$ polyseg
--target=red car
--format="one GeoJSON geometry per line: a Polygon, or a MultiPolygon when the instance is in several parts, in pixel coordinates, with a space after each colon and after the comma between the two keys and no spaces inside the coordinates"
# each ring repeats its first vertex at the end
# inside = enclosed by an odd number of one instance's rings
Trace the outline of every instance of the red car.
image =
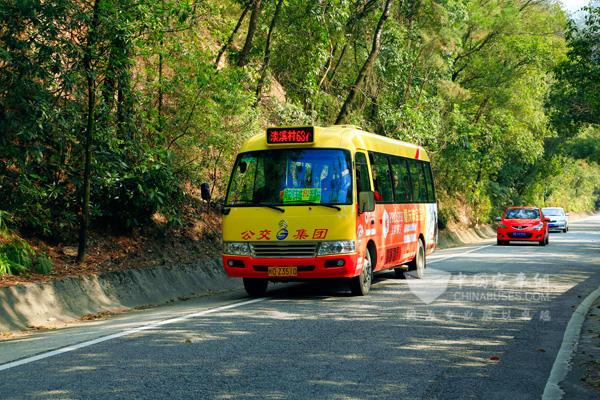
{"type": "Polygon", "coordinates": [[[509,244],[510,241],[537,241],[541,247],[548,244],[549,229],[548,224],[549,218],[544,216],[542,210],[536,207],[509,207],[502,218],[498,217],[495,221],[499,221],[497,229],[497,245],[509,244]]]}

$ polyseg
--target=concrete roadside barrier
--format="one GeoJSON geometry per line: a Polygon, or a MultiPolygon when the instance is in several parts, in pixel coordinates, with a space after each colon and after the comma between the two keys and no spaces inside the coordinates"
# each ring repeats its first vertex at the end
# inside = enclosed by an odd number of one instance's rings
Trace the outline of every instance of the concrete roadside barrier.
{"type": "Polygon", "coordinates": [[[496,236],[496,230],[495,226],[489,225],[483,225],[476,228],[468,229],[460,231],[441,231],[438,235],[438,248],[448,248],[470,243],[475,243],[487,239],[492,238],[496,236]]]}
{"type": "Polygon", "coordinates": [[[229,278],[224,271],[220,260],[208,260],[195,263],[138,268],[92,275],[65,278],[47,282],[23,284],[0,288],[0,333],[16,332],[32,327],[40,327],[51,328],[56,324],[72,321],[87,315],[114,310],[129,309],[146,305],[158,305],[174,300],[211,294],[243,287],[241,280],[229,278]]]}

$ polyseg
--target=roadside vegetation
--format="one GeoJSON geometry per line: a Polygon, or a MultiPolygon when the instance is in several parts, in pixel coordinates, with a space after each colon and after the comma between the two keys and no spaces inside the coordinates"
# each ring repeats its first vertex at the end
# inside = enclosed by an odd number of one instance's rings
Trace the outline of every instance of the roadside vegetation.
{"type": "Polygon", "coordinates": [[[575,213],[600,206],[600,42],[600,3],[586,8],[577,21],[571,19],[554,0],[485,1],[455,0],[344,0],[320,1],[283,0],[203,1],[181,0],[5,0],[0,7],[0,274],[48,273],[59,263],[68,271],[75,260],[81,265],[128,257],[129,263],[117,263],[120,267],[142,264],[147,251],[162,254],[152,262],[186,262],[218,254],[219,215],[199,199],[199,184],[210,181],[213,200],[224,196],[231,164],[242,141],[270,126],[353,124],[373,132],[424,146],[432,158],[442,227],[487,223],[510,205],[560,206],[575,213]],[[169,251],[165,246],[170,243],[188,243],[188,251],[169,251]],[[151,250],[158,240],[163,251],[151,250]],[[113,246],[99,246],[113,237],[113,246]]]}

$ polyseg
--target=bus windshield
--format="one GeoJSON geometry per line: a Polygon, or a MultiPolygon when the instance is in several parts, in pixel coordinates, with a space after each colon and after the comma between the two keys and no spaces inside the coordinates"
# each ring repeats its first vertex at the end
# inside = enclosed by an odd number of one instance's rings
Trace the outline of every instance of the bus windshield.
{"type": "Polygon", "coordinates": [[[349,151],[338,149],[276,149],[250,152],[239,154],[235,162],[225,206],[264,205],[268,206],[281,205],[322,204],[352,204],[351,156],[349,151]]]}

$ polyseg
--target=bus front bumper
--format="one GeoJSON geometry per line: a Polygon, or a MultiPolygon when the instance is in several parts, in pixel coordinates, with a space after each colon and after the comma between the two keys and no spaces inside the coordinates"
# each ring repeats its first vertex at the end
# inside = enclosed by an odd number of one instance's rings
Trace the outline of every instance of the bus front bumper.
{"type": "Polygon", "coordinates": [[[223,260],[224,268],[229,277],[254,278],[265,278],[273,280],[305,280],[327,278],[346,278],[353,277],[359,274],[362,266],[362,260],[357,260],[356,254],[323,256],[314,258],[257,258],[238,256],[223,255],[223,260]],[[272,268],[274,267],[284,267],[282,268],[272,268]]]}

